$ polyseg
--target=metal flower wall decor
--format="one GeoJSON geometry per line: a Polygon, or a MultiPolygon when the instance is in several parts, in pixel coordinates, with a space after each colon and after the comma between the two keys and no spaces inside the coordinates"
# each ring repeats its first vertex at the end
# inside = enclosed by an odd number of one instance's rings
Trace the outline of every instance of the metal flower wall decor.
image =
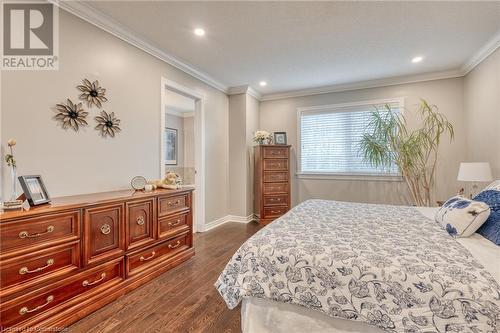
{"type": "MultiPolygon", "coordinates": [[[[92,82],[86,78],[82,80],[83,84],[77,86],[77,88],[81,93],[78,98],[83,101],[79,103],[74,103],[68,98],[66,104],[56,104],[56,111],[55,120],[59,121],[63,129],[72,128],[76,133],[80,128],[88,125],[86,118],[89,113],[83,109],[82,103],[86,102],[88,108],[95,106],[98,108],[102,108],[102,104],[108,101],[105,95],[106,89],[101,87],[98,80],[92,82]]],[[[94,117],[97,124],[94,128],[100,133],[102,137],[115,137],[116,134],[121,131],[120,125],[120,119],[116,118],[114,112],[108,113],[102,109],[99,116],[94,117]]]]}
{"type": "Polygon", "coordinates": [[[115,117],[114,112],[108,113],[103,110],[100,112],[100,116],[95,117],[95,119],[98,124],[94,129],[98,130],[103,137],[112,136],[110,137],[115,137],[115,134],[121,131],[119,126],[120,120],[115,117]]]}
{"type": "Polygon", "coordinates": [[[88,124],[86,119],[88,112],[84,111],[81,103],[74,103],[68,98],[66,104],[56,104],[57,113],[54,118],[61,123],[63,129],[71,128],[75,131],[78,131],[80,127],[87,126],[88,124]]]}
{"type": "Polygon", "coordinates": [[[98,79],[91,83],[88,79],[83,79],[83,85],[78,85],[77,88],[82,92],[79,97],[81,100],[86,101],[89,108],[94,105],[99,108],[101,108],[103,103],[107,101],[107,98],[105,97],[106,89],[102,88],[99,84],[98,79]]]}

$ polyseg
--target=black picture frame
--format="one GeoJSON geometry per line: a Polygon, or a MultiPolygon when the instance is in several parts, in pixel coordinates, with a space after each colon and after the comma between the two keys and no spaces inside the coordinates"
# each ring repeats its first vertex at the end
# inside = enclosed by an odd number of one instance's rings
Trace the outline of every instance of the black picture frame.
{"type": "Polygon", "coordinates": [[[279,145],[287,145],[287,136],[286,132],[274,132],[274,144],[279,145]]]}
{"type": "Polygon", "coordinates": [[[51,200],[41,176],[39,175],[28,175],[26,176],[19,176],[18,179],[20,183],[23,190],[25,196],[31,206],[41,205],[42,204],[49,203],[51,200]]]}
{"type": "Polygon", "coordinates": [[[165,164],[168,165],[177,165],[178,163],[178,130],[174,128],[170,128],[166,127],[166,132],[165,133],[166,137],[165,146],[165,164]]]}

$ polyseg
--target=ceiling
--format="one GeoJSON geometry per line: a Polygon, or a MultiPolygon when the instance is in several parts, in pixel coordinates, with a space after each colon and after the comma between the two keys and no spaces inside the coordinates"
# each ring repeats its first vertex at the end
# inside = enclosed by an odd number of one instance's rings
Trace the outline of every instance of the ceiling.
{"type": "Polygon", "coordinates": [[[111,18],[148,43],[228,87],[248,85],[263,95],[324,86],[342,85],[371,80],[461,69],[483,46],[500,35],[500,2],[285,2],[179,2],[157,1],[86,1],[98,12],[111,18]],[[198,27],[205,29],[206,35],[202,37],[195,36],[192,31],[198,27]],[[410,61],[414,56],[421,56],[425,59],[416,65],[410,61]],[[269,82],[265,88],[258,85],[261,79],[269,82]]]}
{"type": "Polygon", "coordinates": [[[195,103],[194,99],[190,98],[168,89],[165,89],[164,95],[165,99],[165,105],[167,112],[172,111],[173,114],[178,113],[191,113],[195,111],[195,103]]]}

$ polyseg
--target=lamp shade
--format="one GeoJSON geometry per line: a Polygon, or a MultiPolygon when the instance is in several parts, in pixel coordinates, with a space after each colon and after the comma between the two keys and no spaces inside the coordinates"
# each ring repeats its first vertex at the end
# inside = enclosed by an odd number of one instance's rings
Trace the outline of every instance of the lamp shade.
{"type": "Polygon", "coordinates": [[[474,163],[461,163],[460,166],[457,179],[459,181],[486,182],[492,181],[492,175],[490,165],[488,162],[476,162],[474,163]]]}

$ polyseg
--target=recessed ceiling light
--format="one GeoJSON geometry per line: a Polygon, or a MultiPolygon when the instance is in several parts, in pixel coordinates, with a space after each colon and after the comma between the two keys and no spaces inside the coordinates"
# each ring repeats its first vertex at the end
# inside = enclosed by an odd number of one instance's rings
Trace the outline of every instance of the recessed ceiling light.
{"type": "Polygon", "coordinates": [[[422,61],[423,59],[423,57],[421,56],[416,56],[418,57],[414,57],[412,60],[412,63],[418,63],[422,61]]]}
{"type": "Polygon", "coordinates": [[[267,82],[265,81],[261,81],[260,80],[259,85],[263,87],[267,85],[267,82]]]}
{"type": "Polygon", "coordinates": [[[196,28],[194,31],[195,35],[200,36],[204,36],[205,34],[205,30],[201,28],[196,28]]]}

